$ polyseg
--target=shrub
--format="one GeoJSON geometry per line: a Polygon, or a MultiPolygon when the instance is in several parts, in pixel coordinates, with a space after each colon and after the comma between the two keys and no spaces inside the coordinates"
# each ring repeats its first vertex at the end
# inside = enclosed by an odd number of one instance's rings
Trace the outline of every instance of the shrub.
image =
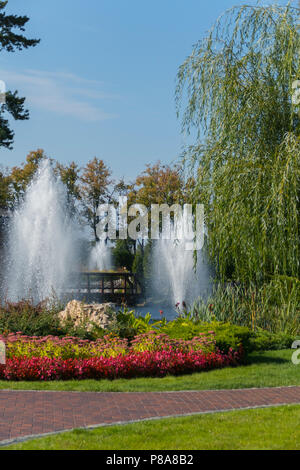
{"type": "Polygon", "coordinates": [[[59,327],[59,323],[56,314],[63,308],[57,303],[47,306],[45,302],[40,303],[36,305],[30,300],[23,300],[18,303],[6,302],[0,307],[0,333],[21,331],[27,335],[38,335],[42,336],[47,335],[60,335],[66,332],[59,327]]]}
{"type": "Polygon", "coordinates": [[[128,310],[127,308],[123,308],[118,310],[117,315],[117,320],[115,324],[110,327],[110,331],[114,334],[119,336],[130,340],[134,338],[136,335],[146,333],[154,329],[158,329],[162,326],[166,324],[166,320],[164,319],[157,321],[153,323],[151,320],[151,316],[149,313],[145,315],[145,317],[140,316],[136,316],[134,310],[128,310]]]}
{"type": "Polygon", "coordinates": [[[52,336],[40,337],[31,337],[18,333],[0,337],[6,344],[7,358],[29,358],[40,357],[68,359],[83,359],[95,357],[114,357],[131,353],[150,351],[155,352],[164,350],[178,352],[202,351],[202,353],[208,353],[216,351],[213,334],[196,337],[188,341],[172,339],[165,334],[158,334],[154,331],[136,336],[130,345],[128,340],[111,335],[106,335],[104,338],[93,341],[83,340],[79,338],[69,336],[61,338],[52,336]]]}
{"type": "Polygon", "coordinates": [[[267,350],[274,350],[289,349],[296,338],[291,335],[283,333],[271,333],[267,331],[263,330],[259,330],[251,333],[250,342],[250,349],[254,351],[267,350]]]}
{"type": "Polygon", "coordinates": [[[212,332],[206,335],[202,332],[199,337],[195,337],[191,340],[173,339],[168,336],[168,335],[152,331],[148,333],[136,336],[134,340],[131,343],[131,350],[135,352],[169,350],[185,352],[194,351],[201,351],[204,353],[209,353],[215,351],[215,344],[214,333],[212,332]]]}
{"type": "Polygon", "coordinates": [[[161,330],[172,338],[181,338],[185,340],[189,340],[202,333],[207,336],[212,330],[215,334],[215,339],[216,347],[221,351],[227,353],[229,349],[238,350],[241,345],[242,345],[246,354],[250,351],[250,343],[251,331],[246,327],[239,326],[228,323],[214,321],[210,322],[196,322],[188,319],[178,318],[166,324],[161,330]]]}
{"type": "Polygon", "coordinates": [[[88,331],[84,323],[79,327],[74,327],[72,320],[66,322],[62,328],[57,315],[65,307],[59,301],[53,299],[50,301],[46,301],[36,304],[31,300],[23,300],[16,303],[10,302],[6,302],[0,306],[0,334],[21,332],[25,335],[33,336],[45,336],[49,335],[60,336],[68,335],[90,340],[102,337],[108,333],[100,328],[95,328],[91,331],[88,331]]]}
{"type": "Polygon", "coordinates": [[[0,336],[0,337],[6,344],[7,358],[20,358],[24,357],[29,358],[40,357],[68,359],[82,359],[94,357],[114,357],[127,352],[128,348],[128,343],[126,339],[122,339],[109,335],[95,341],[84,340],[76,337],[68,336],[62,338],[51,336],[42,337],[26,336],[19,332],[16,334],[10,334],[6,336],[0,336]]]}
{"type": "MultiPolygon", "coordinates": [[[[56,355],[48,357],[60,357],[59,348],[63,349],[64,358],[78,357],[71,354],[71,349],[75,349],[82,345],[79,340],[103,340],[97,344],[97,352],[100,347],[107,349],[107,355],[110,348],[114,349],[114,338],[118,338],[118,341],[125,340],[134,345],[138,344],[135,337],[139,335],[147,335],[140,338],[138,350],[143,351],[147,342],[149,348],[153,341],[161,348],[164,336],[168,335],[169,347],[172,340],[191,341],[195,338],[209,338],[211,331],[215,333],[214,339],[215,345],[218,349],[226,353],[231,348],[236,351],[242,343],[246,355],[250,351],[280,349],[290,348],[291,344],[298,336],[284,332],[274,333],[257,327],[253,330],[247,327],[222,321],[215,321],[213,313],[213,305],[209,306],[211,316],[210,321],[202,321],[188,312],[172,321],[167,322],[165,318],[159,321],[153,322],[149,313],[144,317],[135,315],[134,310],[120,309],[117,313],[117,321],[107,330],[96,327],[91,331],[87,331],[83,324],[81,328],[74,328],[72,321],[66,323],[64,327],[60,327],[56,314],[63,308],[58,302],[47,305],[43,302],[35,306],[29,299],[16,303],[6,303],[0,307],[0,333],[6,336],[11,332],[10,339],[18,332],[22,332],[23,344],[18,346],[19,350],[28,351],[28,337],[39,337],[39,341],[45,345],[44,337],[54,337],[56,355]],[[161,335],[161,343],[152,335],[152,331],[161,335]],[[68,336],[68,349],[63,344],[68,336]],[[57,342],[60,337],[63,343],[57,342]]],[[[54,347],[52,343],[49,347],[52,352],[54,347]]],[[[31,345],[33,352],[36,346],[31,345]]],[[[120,351],[116,347],[116,355],[120,351]]],[[[91,357],[86,355],[81,358],[91,357]]],[[[20,339],[20,335],[15,336],[20,339]]]]}

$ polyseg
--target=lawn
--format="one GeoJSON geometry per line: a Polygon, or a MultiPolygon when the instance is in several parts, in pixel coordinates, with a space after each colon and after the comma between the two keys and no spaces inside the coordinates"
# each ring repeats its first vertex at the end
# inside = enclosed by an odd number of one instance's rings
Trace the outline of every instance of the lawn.
{"type": "Polygon", "coordinates": [[[283,350],[281,351],[255,352],[249,356],[249,364],[245,366],[215,370],[176,377],[170,376],[163,378],[118,379],[114,381],[104,380],[97,380],[38,382],[18,382],[0,381],[0,389],[64,390],[69,391],[96,391],[100,392],[109,391],[117,392],[140,391],[161,391],[184,390],[227,389],[285,386],[294,385],[300,385],[300,366],[294,366],[291,361],[292,350],[283,350]]]}
{"type": "Polygon", "coordinates": [[[77,430],[33,440],[3,448],[4,449],[31,450],[151,450],[251,450],[255,449],[268,450],[300,450],[300,406],[293,405],[270,408],[228,412],[143,422],[131,424],[97,428],[93,430],[77,430]]]}

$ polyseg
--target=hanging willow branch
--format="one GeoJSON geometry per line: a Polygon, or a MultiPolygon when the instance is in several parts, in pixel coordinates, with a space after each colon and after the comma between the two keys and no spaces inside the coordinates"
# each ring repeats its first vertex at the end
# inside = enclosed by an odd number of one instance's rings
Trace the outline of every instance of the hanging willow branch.
{"type": "Polygon", "coordinates": [[[178,114],[182,120],[182,131],[188,133],[196,128],[196,143],[185,150],[184,159],[197,176],[197,185],[193,196],[195,202],[203,202],[206,207],[209,249],[223,279],[229,277],[245,282],[253,280],[260,282],[277,275],[299,277],[300,130],[299,109],[292,104],[292,83],[300,77],[300,45],[299,10],[288,6],[244,6],[229,10],[220,17],[206,38],[194,46],[194,50],[179,69],[176,96],[178,114]]]}

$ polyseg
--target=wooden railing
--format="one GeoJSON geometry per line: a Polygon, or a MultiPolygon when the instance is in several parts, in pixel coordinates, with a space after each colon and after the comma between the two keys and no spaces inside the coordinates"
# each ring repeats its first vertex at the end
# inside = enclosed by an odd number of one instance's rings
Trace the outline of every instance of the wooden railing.
{"type": "Polygon", "coordinates": [[[128,272],[81,272],[81,273],[73,275],[66,290],[66,296],[71,298],[82,299],[86,301],[101,302],[107,302],[134,304],[142,297],[142,290],[135,274],[128,272]]]}

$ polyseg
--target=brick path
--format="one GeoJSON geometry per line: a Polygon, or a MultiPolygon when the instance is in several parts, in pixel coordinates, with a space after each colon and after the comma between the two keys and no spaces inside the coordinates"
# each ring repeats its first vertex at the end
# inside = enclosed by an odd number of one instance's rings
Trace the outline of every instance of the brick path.
{"type": "Polygon", "coordinates": [[[30,391],[10,391],[0,390],[0,445],[4,445],[4,441],[29,436],[88,426],[108,424],[171,416],[211,412],[226,410],[272,406],[283,404],[300,404],[300,387],[289,387],[259,389],[179,392],[115,393],[30,391]]]}

